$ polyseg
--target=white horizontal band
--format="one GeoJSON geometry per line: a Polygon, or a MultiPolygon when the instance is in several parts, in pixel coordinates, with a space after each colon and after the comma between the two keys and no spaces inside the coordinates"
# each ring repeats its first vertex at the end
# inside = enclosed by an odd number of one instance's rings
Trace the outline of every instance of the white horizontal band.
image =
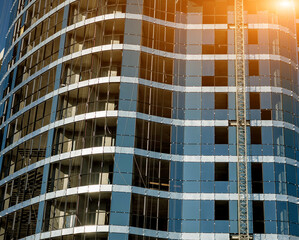
{"type": "MultiPolygon", "coordinates": [[[[205,60],[235,60],[235,54],[227,55],[186,55],[170,53],[165,52],[151,49],[145,47],[141,47],[137,45],[119,44],[113,44],[111,45],[107,45],[95,47],[91,48],[65,56],[57,60],[46,66],[29,77],[19,85],[15,88],[6,96],[0,101],[0,104],[3,104],[6,99],[23,86],[28,83],[35,78],[39,76],[48,70],[60,64],[65,62],[82,56],[104,51],[119,50],[130,50],[147,52],[151,54],[155,54],[160,56],[164,56],[173,58],[178,59],[179,56],[186,60],[196,60],[200,61],[205,60]],[[190,57],[192,59],[187,59],[190,57]]],[[[282,61],[289,63],[288,59],[285,58],[278,55],[258,54],[251,54],[246,57],[249,59],[264,59],[282,61]]],[[[179,88],[185,89],[186,92],[191,90],[202,89],[210,90],[211,92],[215,89],[226,89],[226,87],[183,87],[170,85],[174,88],[181,89],[179,88]]],[[[274,87],[268,87],[250,87],[250,89],[270,89],[274,87]]],[[[285,92],[290,95],[297,95],[289,90],[284,89],[285,92]]],[[[278,92],[283,92],[283,90],[279,90],[278,92]]],[[[234,89],[236,87],[228,87],[234,89]]],[[[6,78],[4,77],[1,81],[2,81],[6,78]]],[[[281,88],[275,88],[276,89],[283,89],[281,88]]]]}
{"type": "MultiPolygon", "coordinates": [[[[132,186],[116,185],[100,185],[91,185],[69,188],[64,190],[60,190],[43,194],[10,207],[0,212],[0,217],[4,216],[29,206],[40,202],[58,198],[62,197],[75,195],[87,193],[104,192],[116,192],[131,193],[140,194],[145,196],[149,196],[169,199],[184,200],[219,200],[238,201],[238,193],[187,193],[169,192],[132,186]]],[[[299,203],[299,198],[287,195],[275,194],[248,194],[248,200],[271,201],[282,201],[297,204],[299,203]]]]}
{"type": "MultiPolygon", "coordinates": [[[[237,88],[233,86],[219,87],[189,87],[173,85],[155,82],[148,80],[138,78],[130,77],[126,77],[120,76],[118,77],[103,77],[99,78],[91,79],[77,83],[62,87],[38,99],[25,107],[16,113],[0,125],[0,129],[25,112],[43,102],[59,94],[79,88],[93,85],[109,83],[118,83],[122,82],[129,83],[134,83],[166,90],[179,92],[190,93],[209,93],[220,92],[235,93],[237,88]]],[[[254,87],[246,87],[246,92],[255,92],[264,93],[262,92],[271,93],[281,93],[294,98],[297,100],[299,98],[295,92],[280,87],[260,86],[262,87],[256,86],[258,87],[252,86],[254,87]]],[[[8,98],[25,85],[28,84],[26,80],[19,85],[15,88],[0,101],[0,105],[4,103],[8,98]]]]}
{"type": "MultiPolygon", "coordinates": [[[[32,138],[50,130],[59,127],[72,123],[81,121],[89,119],[103,118],[110,117],[121,117],[136,118],[154,122],[172,125],[185,126],[211,126],[209,127],[218,126],[228,126],[229,122],[228,120],[184,120],[164,118],[136,112],[124,111],[114,110],[116,111],[100,111],[77,115],[71,117],[56,121],[40,128],[21,138],[7,147],[3,149],[0,153],[1,156],[14,148],[20,144],[32,138]]],[[[254,126],[274,126],[287,128],[294,131],[299,132],[299,128],[295,125],[279,121],[261,120],[253,120],[254,126]]]]}
{"type": "MultiPolygon", "coordinates": [[[[99,18],[110,19],[105,16],[113,15],[117,18],[129,19],[136,20],[142,20],[161,25],[175,28],[175,29],[198,30],[203,30],[212,29],[210,30],[219,29],[229,29],[229,24],[188,24],[172,22],[158,19],[144,15],[140,14],[124,13],[117,13],[115,14],[111,14],[103,15],[92,18],[86,19],[84,23],[84,21],[74,24],[80,26],[86,25],[94,22],[98,22],[99,18]]],[[[51,15],[59,10],[63,7],[75,1],[76,0],[67,0],[46,14],[35,23],[26,30],[14,43],[8,50],[3,58],[5,59],[9,51],[11,51],[17,42],[21,40],[31,29],[35,28],[38,24],[51,15]]],[[[296,34],[292,32],[289,28],[277,24],[259,23],[249,23],[248,26],[249,29],[266,29],[279,30],[286,33],[291,35],[292,38],[296,39],[296,34]]],[[[18,19],[34,2],[34,1],[27,5],[15,19],[11,26],[10,26],[8,31],[9,33],[13,26],[18,19]]],[[[6,36],[7,37],[8,32],[6,36]]]]}
{"type": "MultiPolygon", "coordinates": [[[[129,226],[107,225],[102,226],[96,225],[88,225],[90,226],[85,226],[69,228],[65,228],[60,230],[50,231],[42,233],[29,236],[21,239],[22,240],[32,240],[47,239],[59,236],[73,235],[85,233],[121,233],[130,234],[155,238],[167,239],[190,240],[198,239],[209,240],[230,240],[230,233],[190,233],[182,232],[184,233],[174,232],[170,232],[155,230],[146,229],[133,227],[129,226]]],[[[274,240],[299,240],[299,237],[285,235],[279,234],[253,234],[254,240],[267,240],[265,239],[274,240]]]]}
{"type": "MultiPolygon", "coordinates": [[[[192,162],[196,163],[207,162],[232,162],[237,163],[238,161],[237,156],[231,156],[233,155],[225,156],[215,156],[193,155],[185,155],[171,154],[161,153],[134,148],[124,147],[93,147],[91,148],[76,150],[52,156],[49,157],[27,166],[11,174],[0,181],[0,186],[1,186],[14,179],[28,172],[33,170],[45,166],[43,165],[54,163],[68,159],[83,156],[103,154],[133,154],[146,157],[158,159],[175,162],[192,162]]],[[[247,156],[247,162],[271,163],[275,163],[288,164],[292,166],[298,167],[298,163],[295,159],[291,159],[286,157],[270,156],[247,156]]]]}
{"type": "MultiPolygon", "coordinates": [[[[138,14],[122,13],[117,13],[115,14],[108,14],[99,16],[92,18],[76,23],[61,30],[41,43],[16,62],[8,72],[4,76],[0,81],[0,85],[1,85],[6,76],[21,62],[26,58],[45,44],[51,40],[55,37],[62,35],[62,34],[80,27],[97,22],[113,19],[126,19],[145,20],[153,23],[157,23],[162,25],[169,26],[174,25],[173,27],[177,28],[190,29],[227,29],[229,24],[186,24],[174,23],[161,20],[138,14]]],[[[14,43],[5,54],[3,62],[9,52],[13,49],[14,45],[41,22],[60,9],[66,5],[68,5],[75,0],[67,0],[46,14],[36,22],[27,29],[14,43]]],[[[250,27],[258,29],[274,29],[283,31],[287,33],[290,33],[289,29],[276,24],[250,24],[250,27]]],[[[292,37],[295,38],[296,34],[292,34],[292,37]]],[[[293,66],[296,67],[296,63],[293,63],[293,66]]],[[[291,62],[288,58],[287,63],[291,62]]],[[[284,59],[286,57],[280,56],[284,59]]],[[[183,55],[182,53],[177,55],[183,55]]]]}

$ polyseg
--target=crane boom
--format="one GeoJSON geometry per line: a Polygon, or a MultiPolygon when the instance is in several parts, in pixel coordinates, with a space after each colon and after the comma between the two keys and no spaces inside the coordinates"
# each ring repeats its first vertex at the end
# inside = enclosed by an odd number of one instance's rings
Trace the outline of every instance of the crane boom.
{"type": "Polygon", "coordinates": [[[246,115],[246,90],[245,67],[245,58],[244,35],[244,17],[243,12],[244,8],[243,4],[243,0],[235,0],[235,51],[236,59],[235,64],[236,86],[236,115],[237,137],[237,153],[238,161],[237,165],[238,183],[238,240],[247,240],[251,239],[249,233],[248,200],[248,189],[247,166],[247,139],[246,128],[247,124],[246,115]]]}

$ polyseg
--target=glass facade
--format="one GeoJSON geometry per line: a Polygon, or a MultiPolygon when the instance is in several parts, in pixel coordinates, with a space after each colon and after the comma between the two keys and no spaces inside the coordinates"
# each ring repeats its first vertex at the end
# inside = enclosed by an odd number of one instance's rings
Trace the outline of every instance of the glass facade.
{"type": "MultiPolygon", "coordinates": [[[[229,240],[238,233],[238,212],[235,57],[234,28],[234,0],[15,0],[12,5],[10,22],[0,78],[0,240],[20,239],[87,240],[143,240],[184,239],[229,240]]],[[[246,69],[247,136],[249,207],[249,228],[253,239],[299,240],[299,119],[298,86],[299,6],[281,6],[278,1],[266,1],[244,0],[246,69]]]]}

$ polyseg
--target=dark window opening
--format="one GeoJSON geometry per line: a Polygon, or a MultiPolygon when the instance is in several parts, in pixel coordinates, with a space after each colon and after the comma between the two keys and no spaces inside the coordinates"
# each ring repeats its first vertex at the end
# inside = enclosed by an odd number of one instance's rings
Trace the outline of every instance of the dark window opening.
{"type": "Polygon", "coordinates": [[[264,206],[263,201],[254,201],[252,202],[253,208],[253,232],[256,233],[264,233],[264,206]]]}
{"type": "Polygon", "coordinates": [[[259,61],[257,60],[249,60],[249,76],[258,76],[259,74],[259,61]]]}
{"type": "Polygon", "coordinates": [[[252,163],[251,166],[252,184],[252,193],[263,193],[263,172],[262,163],[252,163]]]}
{"type": "Polygon", "coordinates": [[[251,137],[251,144],[262,144],[261,128],[262,127],[251,127],[250,131],[251,137]]]}
{"type": "Polygon", "coordinates": [[[174,29],[172,28],[159,25],[145,21],[143,21],[142,24],[142,45],[146,47],[153,48],[157,49],[162,51],[173,52],[174,40],[174,29]]]}
{"type": "Polygon", "coordinates": [[[258,44],[258,30],[254,29],[249,29],[248,32],[248,44],[258,44]]]}
{"type": "Polygon", "coordinates": [[[228,94],[226,93],[215,93],[215,109],[227,109],[228,107],[228,94]]]}
{"type": "Polygon", "coordinates": [[[202,53],[205,54],[214,54],[215,50],[214,49],[214,45],[209,45],[205,44],[203,45],[202,46],[202,53]]]}
{"type": "Polygon", "coordinates": [[[252,92],[250,94],[250,108],[253,109],[260,109],[260,93],[256,93],[252,92]]]}
{"type": "Polygon", "coordinates": [[[173,63],[174,63],[173,59],[168,58],[150,54],[142,52],[140,56],[140,66],[139,77],[145,79],[153,81],[158,82],[169,84],[172,84],[173,76],[173,63]]]}
{"type": "Polygon", "coordinates": [[[148,87],[143,85],[139,85],[138,90],[138,94],[137,111],[142,113],[169,118],[171,118],[172,97],[172,93],[173,92],[162,89],[148,87]]]}
{"type": "Polygon", "coordinates": [[[203,76],[202,79],[202,86],[214,86],[214,77],[212,76],[203,76]]]}
{"type": "Polygon", "coordinates": [[[216,60],[215,63],[215,76],[227,76],[228,74],[228,61],[226,60],[216,60]]]}
{"type": "Polygon", "coordinates": [[[215,30],[215,45],[223,44],[227,44],[227,30],[215,30]]]}
{"type": "Polygon", "coordinates": [[[202,86],[228,86],[228,78],[226,77],[221,77],[207,76],[203,76],[202,79],[202,86]]]}
{"type": "Polygon", "coordinates": [[[227,54],[227,46],[225,45],[216,45],[215,48],[215,54],[227,54]]]}
{"type": "Polygon", "coordinates": [[[226,127],[215,127],[215,144],[228,144],[228,128],[226,127]]]}
{"type": "Polygon", "coordinates": [[[136,148],[144,149],[145,150],[166,153],[170,153],[171,137],[170,139],[171,133],[171,126],[166,124],[156,123],[138,119],[136,122],[136,129],[135,144],[136,148]]]}
{"type": "Polygon", "coordinates": [[[228,86],[228,78],[226,77],[215,77],[215,86],[228,86]]]}
{"type": "Polygon", "coordinates": [[[169,176],[170,162],[168,161],[143,157],[136,155],[134,157],[133,176],[132,185],[145,188],[156,189],[166,191],[170,190],[169,189],[169,180],[170,182],[169,176]]]}
{"type": "MultiPolygon", "coordinates": [[[[208,1],[201,0],[199,1],[190,1],[192,2],[200,2],[203,7],[203,23],[206,24],[220,24],[227,23],[227,13],[228,7],[226,1],[222,2],[208,1]]],[[[195,3],[193,3],[194,6],[195,3]]]]}
{"type": "Polygon", "coordinates": [[[221,163],[216,162],[215,165],[215,181],[228,181],[229,179],[229,167],[228,163],[221,163]]]}
{"type": "MultiPolygon", "coordinates": [[[[170,21],[174,21],[175,9],[175,4],[171,1],[162,1],[164,2],[158,1],[147,0],[143,1],[143,14],[148,16],[157,18],[163,20],[170,21]],[[167,9],[167,13],[166,11],[167,9]]],[[[119,1],[112,1],[117,3],[119,1]]],[[[108,2],[112,2],[110,1],[108,1],[108,2]]],[[[105,5],[107,4],[102,4],[105,5]]]]}
{"type": "Polygon", "coordinates": [[[227,54],[227,45],[218,44],[216,45],[215,45],[206,44],[202,45],[202,53],[205,54],[227,54]]]}
{"type": "Polygon", "coordinates": [[[216,199],[215,204],[215,220],[229,220],[229,202],[227,201],[217,201],[216,199]]]}
{"type": "Polygon", "coordinates": [[[261,112],[261,120],[272,120],[272,111],[270,110],[262,109],[261,112]]]}
{"type": "Polygon", "coordinates": [[[140,195],[136,194],[132,194],[131,205],[130,222],[130,226],[149,229],[156,230],[167,231],[168,214],[168,210],[169,200],[167,199],[140,195]]]}
{"type": "Polygon", "coordinates": [[[215,30],[215,53],[218,54],[227,54],[227,30],[215,30]]]}

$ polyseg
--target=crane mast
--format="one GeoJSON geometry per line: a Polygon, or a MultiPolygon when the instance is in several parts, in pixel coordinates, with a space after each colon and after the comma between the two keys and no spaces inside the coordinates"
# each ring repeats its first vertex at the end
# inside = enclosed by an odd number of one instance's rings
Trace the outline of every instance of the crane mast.
{"type": "Polygon", "coordinates": [[[247,124],[246,115],[246,90],[245,67],[245,58],[244,35],[244,16],[243,12],[244,8],[243,4],[243,0],[235,0],[235,53],[236,57],[235,64],[236,86],[236,116],[237,138],[237,153],[238,161],[237,165],[238,183],[238,240],[250,240],[249,230],[248,209],[248,189],[247,166],[247,139],[246,128],[247,124]]]}

